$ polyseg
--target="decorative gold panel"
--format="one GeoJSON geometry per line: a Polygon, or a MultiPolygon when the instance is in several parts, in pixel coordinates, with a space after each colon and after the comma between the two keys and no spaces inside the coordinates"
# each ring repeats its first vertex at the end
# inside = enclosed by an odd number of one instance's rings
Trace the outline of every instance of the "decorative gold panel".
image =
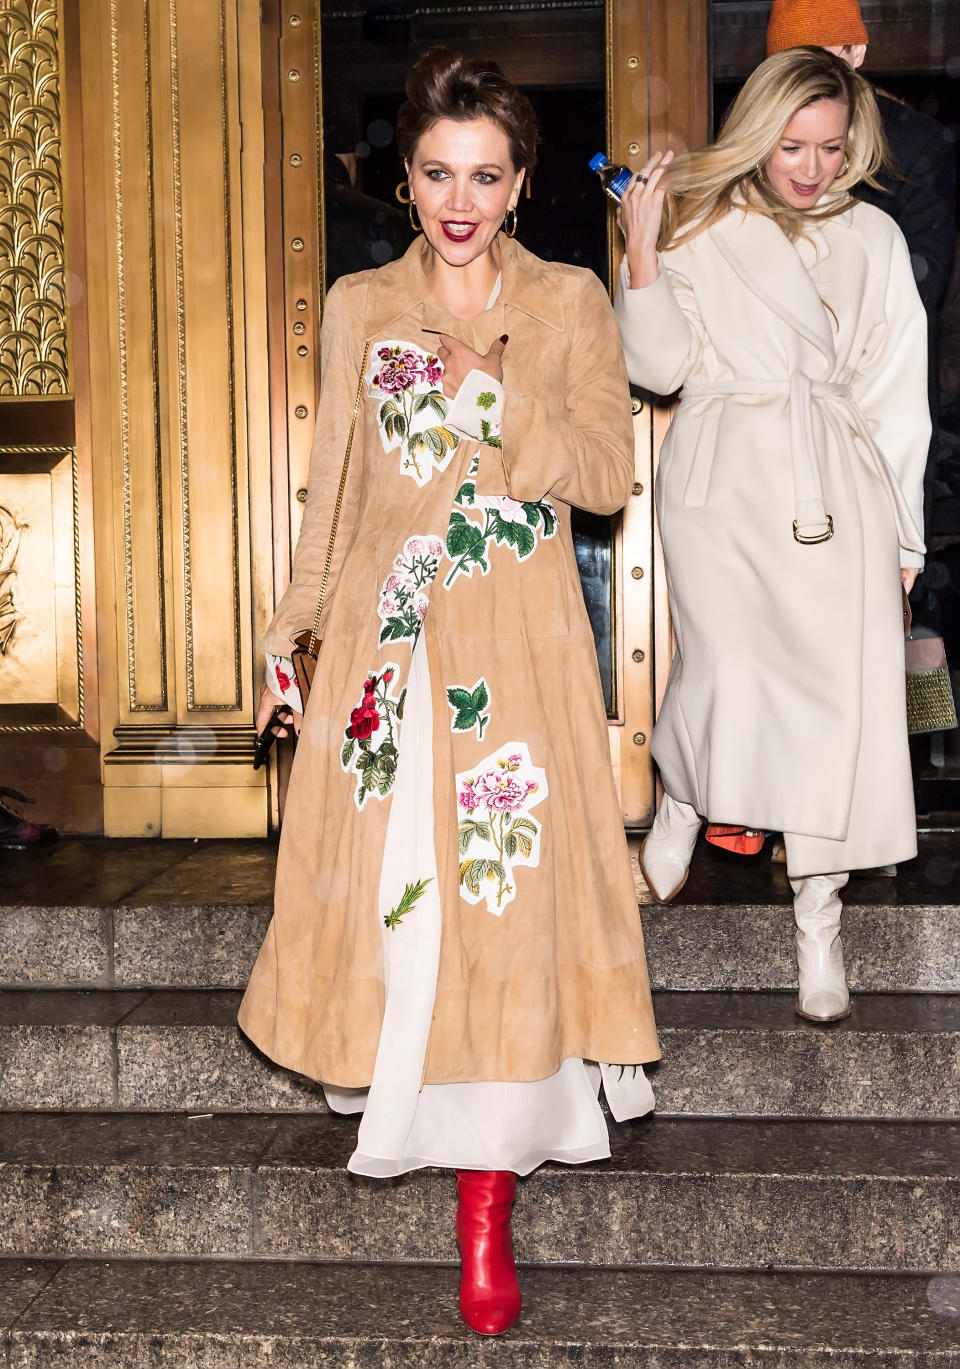
{"type": "Polygon", "coordinates": [[[0,397],[67,395],[70,391],[66,311],[67,289],[64,256],[60,105],[60,67],[57,0],[5,0],[0,7],[0,397]]]}
{"type": "Polygon", "coordinates": [[[167,613],[164,556],[164,497],[159,419],[159,355],[152,111],[153,85],[149,2],[110,1],[110,30],[112,105],[112,156],[116,261],[116,299],[123,577],[123,627],[127,704],[130,713],[166,712],[168,708],[167,613]]]}
{"type": "Polygon", "coordinates": [[[79,520],[76,453],[71,447],[4,447],[0,449],[0,733],[82,729],[84,721],[83,663],[80,612],[79,520]]]}

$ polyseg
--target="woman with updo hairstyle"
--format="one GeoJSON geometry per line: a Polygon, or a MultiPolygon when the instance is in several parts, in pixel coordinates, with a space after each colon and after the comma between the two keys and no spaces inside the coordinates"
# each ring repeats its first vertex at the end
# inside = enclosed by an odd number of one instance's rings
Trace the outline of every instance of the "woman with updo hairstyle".
{"type": "Polygon", "coordinates": [[[603,284],[589,271],[536,258],[519,244],[518,202],[539,136],[531,105],[494,64],[436,47],[411,70],[397,128],[416,240],[401,260],[336,281],[326,300],[322,333],[322,384],[304,517],[290,583],[264,638],[268,672],[257,722],[263,732],[277,704],[299,735],[280,843],[274,915],[240,1010],[242,1030],[275,1062],[320,1082],[333,1112],[362,1114],[350,1171],[383,1179],[428,1165],[457,1170],[462,1316],[478,1333],[501,1333],[521,1312],[510,1226],[516,1179],[549,1160],[580,1164],[610,1155],[607,1124],[597,1096],[601,1083],[617,1120],[647,1113],[654,1100],[641,1065],[658,1055],[637,902],[611,763],[595,646],[580,587],[571,532],[571,506],[613,515],[631,494],[634,462],[630,396],[614,314],[603,284]],[[325,577],[319,662],[302,721],[290,657],[292,640],[310,628],[325,577]],[[330,528],[342,503],[331,557],[330,528]]]}
{"type": "Polygon", "coordinates": [[[648,885],[663,903],[683,887],[702,821],[783,835],[796,924],[800,1016],[828,1023],[851,1013],[840,934],[840,892],[850,873],[907,860],[917,851],[905,700],[903,600],[923,563],[922,490],[930,428],[926,384],[926,323],[903,236],[888,214],[853,197],[856,185],[874,185],[886,151],[873,90],[847,63],[820,47],[797,47],[771,56],[748,79],[713,146],[682,157],[655,154],[626,191],[621,212],[627,250],[616,304],[631,380],[660,394],[683,391],[660,457],[656,494],[677,648],[652,744],[666,792],[640,857],[648,885]]]}

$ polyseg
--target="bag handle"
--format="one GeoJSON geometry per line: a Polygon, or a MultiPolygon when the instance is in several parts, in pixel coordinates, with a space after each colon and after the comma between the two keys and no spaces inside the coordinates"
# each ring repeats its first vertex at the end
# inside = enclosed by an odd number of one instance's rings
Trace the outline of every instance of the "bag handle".
{"type": "Polygon", "coordinates": [[[905,586],[901,583],[903,611],[904,634],[905,638],[910,638],[912,630],[912,607],[909,600],[905,586]]]}
{"type": "Polygon", "coordinates": [[[319,590],[317,606],[310,635],[308,651],[314,656],[319,638],[319,629],[334,552],[335,541],[341,513],[351,453],[361,400],[371,341],[367,340],[365,344],[351,421],[332,521],[329,542],[319,590]]]}

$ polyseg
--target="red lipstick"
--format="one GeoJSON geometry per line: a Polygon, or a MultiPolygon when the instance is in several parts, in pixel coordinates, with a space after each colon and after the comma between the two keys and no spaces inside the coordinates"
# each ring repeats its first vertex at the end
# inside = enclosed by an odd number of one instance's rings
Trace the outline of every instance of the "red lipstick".
{"type": "Polygon", "coordinates": [[[479,225],[475,223],[452,221],[441,221],[441,227],[445,235],[450,242],[462,243],[470,240],[479,225]]]}

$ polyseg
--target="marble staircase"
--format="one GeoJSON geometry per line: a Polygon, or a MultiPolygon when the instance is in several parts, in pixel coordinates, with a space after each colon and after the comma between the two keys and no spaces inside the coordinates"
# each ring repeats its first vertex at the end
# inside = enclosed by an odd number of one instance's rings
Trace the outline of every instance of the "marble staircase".
{"type": "Polygon", "coordinates": [[[658,1116],[612,1130],[612,1161],[575,1169],[547,1166],[522,1184],[514,1221],[526,1303],[523,1319],[504,1339],[483,1342],[458,1323],[451,1177],[430,1169],[380,1185],[346,1175],[356,1122],[327,1114],[320,1089],[275,1067],[241,1038],[234,1021],[241,990],[269,917],[274,849],[266,843],[68,842],[46,853],[0,854],[0,1363],[7,1369],[295,1368],[432,1369],[702,1369],[903,1369],[960,1368],[960,838],[934,835],[897,879],[853,883],[843,926],[856,1011],[848,1021],[823,1029],[794,1016],[789,891],[781,871],[701,850],[681,906],[652,907],[637,876],[665,1060],[653,1071],[658,1116]]]}

